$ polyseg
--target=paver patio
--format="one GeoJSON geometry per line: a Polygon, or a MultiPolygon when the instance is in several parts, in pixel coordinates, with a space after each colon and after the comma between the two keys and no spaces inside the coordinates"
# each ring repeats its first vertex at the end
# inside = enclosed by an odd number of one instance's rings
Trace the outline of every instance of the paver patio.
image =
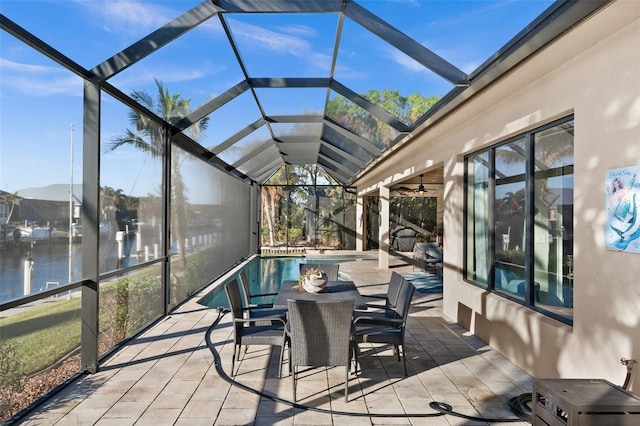
{"type": "MultiPolygon", "coordinates": [[[[361,374],[349,376],[349,403],[344,402],[342,368],[311,369],[301,374],[298,383],[298,403],[305,407],[291,405],[292,392],[290,376],[277,378],[277,350],[272,353],[269,347],[251,346],[240,364],[236,380],[240,387],[230,383],[217,372],[213,353],[207,345],[205,334],[218,315],[217,311],[198,304],[197,300],[211,289],[206,289],[178,308],[174,313],[134,339],[103,363],[98,373],[82,377],[51,398],[21,422],[26,425],[314,425],[376,425],[389,424],[422,425],[475,425],[489,422],[442,414],[428,406],[431,401],[438,401],[451,405],[454,411],[466,416],[490,418],[515,418],[507,404],[510,398],[531,391],[533,378],[457,324],[442,316],[442,293],[428,284],[415,293],[408,323],[407,346],[408,377],[404,377],[402,368],[391,349],[380,345],[361,345],[361,374]]],[[[355,281],[363,295],[386,294],[385,285],[392,271],[429,283],[432,278],[395,259],[390,270],[378,269],[376,260],[359,260],[341,264],[340,269],[355,281]]],[[[212,345],[220,356],[220,367],[226,372],[230,371],[233,336],[228,314],[210,333],[212,345]]],[[[524,421],[509,424],[530,424],[524,421]]]]}

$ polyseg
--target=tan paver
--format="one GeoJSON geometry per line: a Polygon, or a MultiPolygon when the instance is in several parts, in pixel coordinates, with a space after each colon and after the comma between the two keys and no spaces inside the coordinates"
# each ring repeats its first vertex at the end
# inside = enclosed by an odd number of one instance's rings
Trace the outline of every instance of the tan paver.
{"type": "MultiPolygon", "coordinates": [[[[313,408],[308,410],[291,405],[292,387],[287,365],[283,365],[283,378],[277,378],[278,354],[267,347],[251,347],[237,366],[236,381],[252,391],[231,384],[216,372],[213,357],[204,340],[204,333],[217,316],[215,312],[197,304],[198,296],[182,305],[179,310],[128,344],[104,363],[97,374],[84,376],[51,398],[22,421],[25,425],[120,425],[324,425],[471,425],[488,423],[438,413],[428,406],[431,401],[448,403],[458,412],[469,416],[514,417],[506,405],[507,399],[531,390],[532,378],[476,337],[443,316],[441,294],[415,292],[409,321],[406,350],[408,377],[404,377],[402,366],[391,349],[383,345],[361,344],[360,373],[349,378],[349,402],[344,402],[343,368],[311,369],[302,373],[297,385],[299,403],[313,408]]],[[[341,264],[341,270],[351,276],[363,294],[384,295],[391,270],[377,269],[377,261],[360,261],[341,264]]],[[[225,372],[230,372],[233,335],[226,316],[211,335],[225,372]]],[[[411,266],[397,263],[392,271],[413,273],[411,266]]]]}

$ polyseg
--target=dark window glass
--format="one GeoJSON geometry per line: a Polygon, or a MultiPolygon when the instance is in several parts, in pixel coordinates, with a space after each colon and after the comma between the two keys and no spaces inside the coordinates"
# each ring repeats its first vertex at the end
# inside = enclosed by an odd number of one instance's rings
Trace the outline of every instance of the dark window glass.
{"type": "Polygon", "coordinates": [[[507,293],[516,298],[524,299],[525,295],[525,232],[526,227],[525,204],[525,191],[526,149],[524,138],[495,148],[495,193],[493,202],[494,214],[495,261],[494,266],[494,287],[497,291],[507,293]]]}
{"type": "Polygon", "coordinates": [[[535,174],[534,179],[534,236],[533,241],[534,301],[536,305],[565,317],[571,318],[573,303],[573,132],[573,122],[555,126],[534,135],[535,174]]]}
{"type": "Polygon", "coordinates": [[[465,245],[465,278],[477,285],[488,288],[570,324],[573,313],[573,119],[566,119],[519,136],[498,146],[468,156],[465,160],[466,194],[465,245]]]}
{"type": "Polygon", "coordinates": [[[489,156],[487,151],[469,156],[466,163],[467,185],[467,197],[466,202],[467,206],[466,269],[466,278],[486,288],[489,282],[489,222],[489,210],[490,206],[489,199],[489,156]]]}

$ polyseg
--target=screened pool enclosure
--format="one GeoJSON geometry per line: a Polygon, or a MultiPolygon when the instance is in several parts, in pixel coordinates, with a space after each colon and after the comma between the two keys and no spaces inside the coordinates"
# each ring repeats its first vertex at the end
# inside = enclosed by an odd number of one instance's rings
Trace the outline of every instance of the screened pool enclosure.
{"type": "MultiPolygon", "coordinates": [[[[513,4],[513,22],[498,24],[490,12],[469,4],[463,12],[445,2],[433,2],[426,13],[419,2],[323,0],[132,2],[75,2],[55,1],[3,1],[0,12],[2,114],[0,188],[0,298],[2,335],[0,357],[5,360],[0,404],[8,417],[79,372],[95,372],[106,355],[243,260],[267,247],[346,250],[379,248],[379,196],[357,186],[367,171],[385,161],[410,139],[519,62],[511,53],[536,51],[598,7],[581,3],[540,1],[513,4]],[[492,38],[474,40],[476,51],[491,52],[487,57],[450,53],[445,31],[455,32],[472,40],[478,27],[492,27],[492,38]],[[43,383],[40,395],[21,394],[30,379],[43,383]],[[451,26],[439,33],[423,23],[427,16],[435,23],[447,21],[451,26]],[[454,19],[465,13],[476,14],[473,28],[454,19]]],[[[416,241],[433,241],[442,236],[442,169],[413,176],[391,188],[390,227],[414,229],[416,241]]]]}

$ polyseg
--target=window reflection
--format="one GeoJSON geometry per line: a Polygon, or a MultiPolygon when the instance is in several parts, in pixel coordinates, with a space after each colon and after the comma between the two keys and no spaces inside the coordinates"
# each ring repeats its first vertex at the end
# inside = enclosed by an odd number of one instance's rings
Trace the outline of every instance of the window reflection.
{"type": "Polygon", "coordinates": [[[536,134],[534,142],[536,163],[535,184],[534,269],[534,280],[537,288],[534,295],[536,305],[565,316],[570,315],[570,310],[573,306],[573,134],[573,122],[557,126],[536,134]]]}
{"type": "Polygon", "coordinates": [[[495,149],[495,196],[494,203],[495,219],[494,223],[495,241],[495,253],[494,284],[497,291],[505,292],[520,299],[524,299],[526,290],[525,269],[525,243],[526,228],[525,205],[525,172],[526,166],[525,141],[522,139],[515,142],[499,147],[495,149]]]}
{"type": "Polygon", "coordinates": [[[413,251],[416,243],[437,241],[437,197],[417,197],[399,196],[390,198],[389,208],[390,218],[390,228],[391,237],[390,240],[390,250],[410,252],[413,251]]]}
{"type": "Polygon", "coordinates": [[[488,151],[471,156],[467,161],[467,238],[466,243],[467,253],[465,257],[466,267],[466,278],[486,287],[489,283],[489,222],[489,211],[490,207],[489,196],[489,156],[488,151]]]}
{"type": "Polygon", "coordinates": [[[573,311],[573,119],[568,119],[531,132],[504,144],[466,157],[467,192],[466,197],[466,250],[465,277],[475,283],[494,290],[562,320],[572,321],[573,311]],[[492,283],[487,278],[487,272],[492,265],[494,273],[492,283]],[[532,195],[527,194],[528,183],[533,185],[532,195]],[[493,201],[487,201],[493,192],[493,201]]]}

